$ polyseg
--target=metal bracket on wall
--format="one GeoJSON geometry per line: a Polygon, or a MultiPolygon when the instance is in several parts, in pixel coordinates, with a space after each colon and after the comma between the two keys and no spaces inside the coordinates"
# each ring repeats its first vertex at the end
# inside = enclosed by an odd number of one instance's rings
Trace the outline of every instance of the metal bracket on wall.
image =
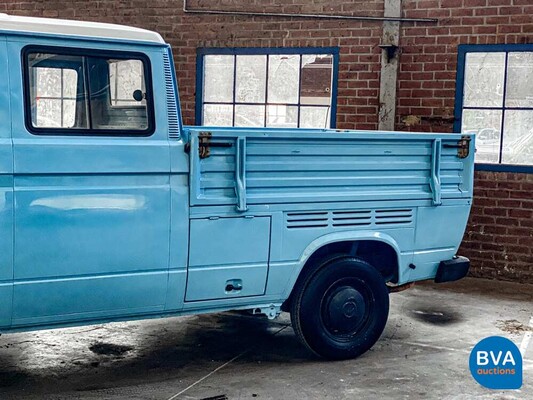
{"type": "Polygon", "coordinates": [[[407,22],[411,23],[416,22],[423,22],[434,23],[438,21],[436,18],[413,18],[391,17],[359,16],[331,14],[318,14],[296,13],[255,12],[230,10],[208,9],[192,9],[188,7],[187,0],[184,0],[183,9],[184,13],[199,14],[225,15],[240,16],[265,17],[299,18],[316,19],[350,20],[361,21],[380,21],[403,22],[407,22]]]}
{"type": "Polygon", "coordinates": [[[383,44],[378,46],[381,47],[379,48],[386,50],[386,56],[387,63],[391,62],[392,59],[397,55],[399,48],[397,45],[391,44],[383,44]]]}

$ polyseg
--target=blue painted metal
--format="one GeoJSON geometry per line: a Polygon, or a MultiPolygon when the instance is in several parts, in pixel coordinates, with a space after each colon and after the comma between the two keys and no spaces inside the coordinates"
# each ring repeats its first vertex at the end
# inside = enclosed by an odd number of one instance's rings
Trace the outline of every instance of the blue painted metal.
{"type": "MultiPolygon", "coordinates": [[[[309,54],[329,54],[333,55],[331,106],[330,112],[331,116],[330,128],[336,128],[337,103],[338,89],[339,53],[339,47],[291,47],[289,48],[201,48],[197,49],[196,75],[196,86],[195,125],[202,125],[203,112],[204,62],[204,56],[216,54],[219,55],[267,55],[290,54],[302,55],[309,54]]],[[[233,88],[234,98],[231,104],[235,104],[235,87],[233,88]]],[[[236,68],[234,68],[234,87],[235,84],[236,68]]],[[[268,73],[267,75],[267,91],[268,89],[268,73]]],[[[267,72],[268,70],[268,58],[267,60],[267,72]]],[[[313,106],[305,104],[306,107],[313,106]]],[[[266,123],[266,112],[265,114],[265,125],[266,123]]],[[[238,104],[247,104],[240,102],[238,104]]],[[[300,106],[299,100],[297,105],[300,106]]]]}
{"type": "Polygon", "coordinates": [[[442,204],[441,195],[441,179],[440,175],[441,169],[440,165],[441,161],[441,150],[442,148],[441,139],[434,139],[432,146],[431,168],[430,177],[430,188],[432,192],[433,196],[433,205],[438,205],[442,204]]]}
{"type": "Polygon", "coordinates": [[[218,299],[227,299],[236,297],[255,296],[264,294],[268,270],[270,227],[270,218],[250,216],[246,218],[222,218],[192,219],[190,228],[191,236],[197,239],[190,242],[190,249],[186,301],[192,301],[218,299]],[[227,284],[235,280],[242,280],[242,289],[237,291],[226,289],[227,284]],[[209,238],[206,240],[198,240],[201,238],[209,238]]]}
{"type": "MultiPolygon", "coordinates": [[[[503,95],[503,105],[505,105],[507,78],[507,61],[509,52],[533,52],[533,42],[526,44],[495,44],[475,45],[463,44],[458,46],[457,74],[456,75],[456,89],[454,113],[454,132],[461,132],[462,119],[463,109],[503,110],[502,120],[500,128],[502,133],[505,123],[505,110],[530,110],[533,108],[521,107],[464,107],[464,88],[466,57],[468,53],[484,52],[502,52],[506,53],[503,95]]],[[[493,164],[475,163],[475,169],[482,171],[506,172],[529,173],[533,173],[533,165],[514,165],[501,163],[503,147],[504,136],[500,142],[499,163],[493,164]]]]}
{"type": "Polygon", "coordinates": [[[169,138],[179,138],[182,131],[181,121],[182,121],[181,109],[177,89],[175,66],[173,59],[171,48],[169,46],[167,50],[163,55],[163,62],[165,75],[165,79],[167,103],[167,116],[169,132],[169,138]]]}
{"type": "MultiPolygon", "coordinates": [[[[148,56],[152,65],[156,115],[156,132],[148,138],[118,137],[76,137],[55,135],[37,136],[30,134],[24,124],[21,50],[28,43],[8,39],[12,129],[14,160],[15,223],[14,228],[14,264],[13,326],[34,325],[84,319],[163,311],[165,307],[167,282],[169,274],[170,192],[170,158],[163,58],[165,47],[133,46],[148,56]]],[[[122,44],[80,43],[80,48],[114,51],[124,51],[122,44]]],[[[65,45],[65,40],[33,38],[31,44],[47,46],[65,45]]]]}
{"type": "Polygon", "coordinates": [[[9,34],[0,37],[0,69],[9,78],[0,81],[0,232],[0,330],[14,331],[97,322],[253,308],[276,310],[286,300],[307,260],[320,248],[334,242],[368,240],[381,242],[391,247],[398,257],[398,284],[433,277],[440,262],[455,255],[465,228],[472,197],[473,150],[466,159],[457,158],[457,150],[444,145],[457,143],[461,134],[403,133],[381,133],[362,131],[182,127],[169,47],[99,40],[9,34]],[[39,136],[30,134],[25,126],[21,51],[27,44],[144,53],[151,62],[156,130],[151,137],[39,136]],[[209,130],[212,144],[225,143],[223,147],[211,146],[208,158],[199,157],[200,133],[209,130]]]}
{"type": "Polygon", "coordinates": [[[235,187],[237,199],[237,211],[244,212],[248,209],[247,205],[246,194],[246,137],[239,137],[236,141],[235,168],[235,187]]]}
{"type": "MultiPolygon", "coordinates": [[[[11,325],[13,281],[13,161],[13,156],[11,140],[11,132],[10,87],[9,80],[4,78],[0,80],[0,327],[11,325]]],[[[6,38],[0,34],[0,71],[7,71],[8,65],[6,38]]]]}

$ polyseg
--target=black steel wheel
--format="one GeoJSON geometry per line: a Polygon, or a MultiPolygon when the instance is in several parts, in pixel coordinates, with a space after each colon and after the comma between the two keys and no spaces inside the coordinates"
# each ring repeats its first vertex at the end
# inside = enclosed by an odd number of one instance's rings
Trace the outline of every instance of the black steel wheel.
{"type": "Polygon", "coordinates": [[[370,349],[380,337],[387,322],[389,307],[389,294],[382,275],[370,264],[360,259],[349,256],[336,256],[321,262],[296,288],[291,307],[291,318],[294,330],[302,343],[319,356],[330,359],[344,359],[355,358],[370,349]]]}

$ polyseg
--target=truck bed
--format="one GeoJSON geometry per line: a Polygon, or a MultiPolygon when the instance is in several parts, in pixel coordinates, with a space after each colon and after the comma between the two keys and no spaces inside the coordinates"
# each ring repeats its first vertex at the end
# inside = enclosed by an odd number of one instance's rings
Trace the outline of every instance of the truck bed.
{"type": "Polygon", "coordinates": [[[473,142],[469,144],[471,153],[465,158],[458,157],[458,144],[463,136],[456,134],[408,133],[322,130],[290,130],[231,128],[188,128],[191,139],[191,206],[235,205],[243,207],[255,204],[378,201],[426,200],[435,205],[454,199],[472,198],[473,142]],[[209,154],[201,157],[199,147],[208,147],[200,144],[209,140],[209,154]],[[243,185],[239,190],[239,174],[243,185]]]}

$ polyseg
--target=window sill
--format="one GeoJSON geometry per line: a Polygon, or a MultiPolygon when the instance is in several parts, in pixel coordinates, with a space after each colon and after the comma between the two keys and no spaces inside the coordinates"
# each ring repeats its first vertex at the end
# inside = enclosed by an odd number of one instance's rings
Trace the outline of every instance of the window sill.
{"type": "Polygon", "coordinates": [[[520,165],[498,164],[481,164],[475,163],[475,171],[481,171],[504,172],[527,173],[533,173],[533,165],[520,165]]]}

